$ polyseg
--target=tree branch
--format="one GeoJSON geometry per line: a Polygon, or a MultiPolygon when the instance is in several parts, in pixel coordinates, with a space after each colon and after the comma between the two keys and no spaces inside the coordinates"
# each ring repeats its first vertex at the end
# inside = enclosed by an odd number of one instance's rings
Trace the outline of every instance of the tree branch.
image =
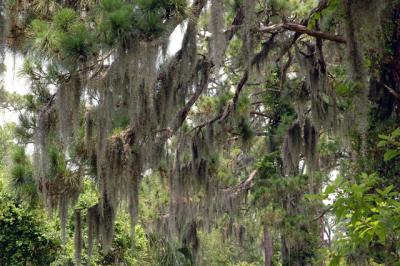
{"type": "Polygon", "coordinates": [[[236,195],[245,190],[246,190],[250,189],[253,185],[254,178],[255,178],[258,171],[259,170],[254,170],[248,177],[248,178],[236,186],[223,189],[223,192],[231,194],[236,195]]]}
{"type": "Polygon", "coordinates": [[[335,42],[346,44],[346,40],[343,36],[339,35],[335,35],[328,33],[320,31],[314,30],[312,30],[303,25],[295,23],[289,22],[278,24],[267,26],[262,27],[256,30],[259,32],[264,33],[274,33],[278,31],[285,30],[293,31],[300,34],[306,34],[310,36],[335,42]]]}
{"type": "Polygon", "coordinates": [[[400,100],[400,94],[390,87],[388,85],[384,84],[383,84],[384,86],[389,92],[390,93],[398,100],[400,100]]]}
{"type": "Polygon", "coordinates": [[[202,77],[201,84],[197,87],[194,93],[185,105],[177,114],[172,126],[171,131],[172,134],[176,132],[183,123],[185,120],[191,108],[203,92],[208,87],[209,75],[210,64],[208,61],[204,60],[200,65],[201,65],[202,71],[202,77]]]}

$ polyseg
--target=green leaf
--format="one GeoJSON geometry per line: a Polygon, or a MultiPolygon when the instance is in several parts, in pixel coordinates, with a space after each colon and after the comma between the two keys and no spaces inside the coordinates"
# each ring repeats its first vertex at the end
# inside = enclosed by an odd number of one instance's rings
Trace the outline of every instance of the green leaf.
{"type": "Polygon", "coordinates": [[[391,160],[399,155],[400,155],[400,150],[397,150],[391,149],[387,151],[386,152],[384,155],[384,161],[386,162],[390,160],[391,160]]]}
{"type": "Polygon", "coordinates": [[[400,137],[400,128],[398,128],[394,131],[393,131],[391,135],[393,136],[391,137],[397,138],[395,137],[400,137]]]}
{"type": "Polygon", "coordinates": [[[389,136],[380,134],[381,135],[378,135],[379,138],[385,140],[390,140],[390,137],[389,136]]]}
{"type": "Polygon", "coordinates": [[[382,140],[378,142],[377,146],[379,147],[383,147],[387,145],[388,143],[388,141],[386,140],[382,140]]]}
{"type": "Polygon", "coordinates": [[[316,194],[307,194],[303,196],[305,197],[304,198],[308,200],[313,201],[318,200],[318,201],[322,200],[327,199],[328,195],[326,194],[327,195],[323,194],[324,195],[316,194]]]}
{"type": "Polygon", "coordinates": [[[325,189],[324,194],[328,194],[327,195],[334,193],[332,192],[335,192],[335,187],[332,183],[331,185],[328,185],[325,189]]]}

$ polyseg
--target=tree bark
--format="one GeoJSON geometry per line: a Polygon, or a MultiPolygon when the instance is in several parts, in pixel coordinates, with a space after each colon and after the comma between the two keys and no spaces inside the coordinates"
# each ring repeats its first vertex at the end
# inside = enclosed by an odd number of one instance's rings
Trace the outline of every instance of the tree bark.
{"type": "Polygon", "coordinates": [[[271,235],[270,228],[265,223],[264,228],[264,247],[265,261],[264,266],[270,266],[272,265],[273,247],[272,237],[271,235]]]}
{"type": "Polygon", "coordinates": [[[75,210],[75,223],[74,238],[75,258],[75,265],[79,266],[81,265],[81,261],[82,243],[82,236],[81,217],[81,211],[79,210],[75,210]]]}

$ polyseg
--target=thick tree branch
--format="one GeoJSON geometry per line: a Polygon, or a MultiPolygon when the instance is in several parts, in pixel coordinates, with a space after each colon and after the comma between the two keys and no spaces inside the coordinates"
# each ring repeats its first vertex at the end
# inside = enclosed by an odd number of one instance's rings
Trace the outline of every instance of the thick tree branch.
{"type": "MultiPolygon", "coordinates": [[[[208,79],[209,71],[211,67],[210,63],[207,62],[208,66],[203,69],[207,69],[207,73],[203,73],[203,77],[207,76],[207,83],[200,86],[193,95],[192,97],[187,103],[178,113],[172,128],[168,130],[170,135],[176,132],[182,124],[186,118],[190,110],[193,105],[197,100],[202,93],[206,88],[201,88],[204,86],[208,86],[208,79]]],[[[234,19],[232,23],[232,28],[226,31],[225,34],[227,43],[226,41],[225,47],[227,47],[229,43],[237,32],[240,26],[243,22],[244,17],[243,6],[241,6],[237,11],[234,19]]],[[[220,114],[216,117],[206,122],[195,127],[195,129],[203,127],[218,120],[222,120],[230,113],[231,107],[231,104],[227,106],[224,112],[220,114]]],[[[202,1],[197,1],[200,2],[202,1]]]]}
{"type": "Polygon", "coordinates": [[[239,184],[237,186],[231,187],[224,189],[223,190],[224,193],[228,193],[232,195],[236,195],[243,191],[250,189],[253,185],[254,178],[255,178],[258,171],[259,170],[254,170],[248,177],[247,179],[243,181],[239,184]]]}
{"type": "Polygon", "coordinates": [[[185,120],[190,110],[200,96],[206,89],[208,87],[209,75],[210,63],[207,61],[203,61],[201,64],[202,72],[202,79],[200,84],[196,89],[194,93],[185,105],[178,113],[175,119],[171,128],[171,132],[172,134],[176,132],[183,123],[185,120]]]}
{"type": "Polygon", "coordinates": [[[336,42],[346,44],[346,40],[343,36],[330,34],[331,33],[321,32],[323,31],[312,30],[303,25],[295,23],[288,22],[284,23],[267,26],[262,27],[256,30],[259,32],[264,33],[274,33],[279,31],[286,30],[293,31],[300,34],[306,34],[310,36],[322,39],[336,42]]]}
{"type": "Polygon", "coordinates": [[[234,19],[232,23],[232,27],[229,29],[225,31],[226,39],[227,41],[231,40],[236,33],[239,29],[240,25],[243,23],[244,17],[244,13],[243,6],[241,6],[237,11],[234,19]]]}
{"type": "Polygon", "coordinates": [[[235,94],[233,98],[233,101],[234,109],[236,109],[237,102],[239,98],[241,92],[246,83],[247,83],[249,75],[248,70],[245,70],[245,71],[236,89],[235,94]]]}

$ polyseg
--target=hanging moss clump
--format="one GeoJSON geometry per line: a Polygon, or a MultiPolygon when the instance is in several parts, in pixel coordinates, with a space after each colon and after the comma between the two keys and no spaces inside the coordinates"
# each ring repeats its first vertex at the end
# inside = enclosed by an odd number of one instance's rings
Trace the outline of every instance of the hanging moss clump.
{"type": "Polygon", "coordinates": [[[102,160],[107,160],[107,163],[102,163],[98,166],[100,171],[99,173],[99,179],[101,195],[100,209],[101,221],[100,234],[102,238],[102,242],[104,251],[108,252],[111,246],[114,232],[114,223],[118,206],[120,201],[123,200],[121,192],[124,183],[123,180],[123,160],[124,150],[122,140],[118,136],[107,140],[106,151],[102,160]]]}
{"type": "Polygon", "coordinates": [[[326,67],[321,46],[317,40],[317,45],[307,44],[305,52],[301,51],[299,47],[296,48],[296,57],[299,62],[301,73],[305,78],[307,87],[299,95],[298,100],[298,116],[301,122],[304,123],[304,116],[308,106],[307,100],[310,99],[312,122],[318,127],[334,133],[338,132],[338,114],[336,98],[334,91],[330,85],[328,80],[326,67]]]}
{"type": "Polygon", "coordinates": [[[159,127],[163,128],[168,127],[170,122],[174,117],[180,107],[184,105],[189,92],[193,89],[194,81],[196,77],[198,63],[197,54],[197,19],[192,19],[187,22],[188,24],[182,43],[182,48],[177,52],[176,56],[166,62],[160,69],[160,81],[157,85],[156,103],[156,108],[157,120],[159,127]]]}
{"type": "Polygon", "coordinates": [[[99,205],[97,204],[87,209],[87,220],[88,226],[87,224],[88,232],[88,253],[89,259],[92,257],[94,240],[98,240],[99,239],[99,235],[101,224],[100,225],[101,219],[101,215],[99,212],[99,205]]]}
{"type": "MultiPolygon", "coordinates": [[[[343,5],[345,21],[345,30],[347,42],[347,50],[349,77],[354,83],[354,87],[356,91],[355,95],[353,96],[352,109],[352,119],[355,123],[355,127],[361,137],[361,153],[365,155],[366,153],[366,142],[368,126],[368,115],[370,107],[370,103],[368,98],[369,90],[367,83],[367,73],[364,64],[364,49],[361,38],[361,33],[359,28],[360,24],[357,23],[357,5],[359,1],[353,1],[343,0],[343,5]]],[[[367,7],[370,3],[366,3],[367,7]]]]}
{"type": "Polygon", "coordinates": [[[306,162],[309,168],[310,172],[314,172],[317,168],[318,163],[317,144],[318,137],[316,128],[311,123],[310,119],[306,119],[303,129],[304,143],[304,155],[306,159],[306,162]]]}
{"type": "Polygon", "coordinates": [[[225,23],[224,18],[224,5],[223,1],[217,0],[212,0],[210,10],[211,8],[210,20],[209,24],[210,32],[212,33],[211,42],[210,48],[211,58],[214,63],[216,77],[217,75],[218,77],[220,68],[222,65],[223,56],[225,51],[226,41],[224,30],[225,23]]]}
{"type": "Polygon", "coordinates": [[[66,81],[62,82],[60,86],[57,91],[56,100],[57,113],[58,121],[59,132],[58,136],[59,136],[63,147],[68,151],[68,146],[72,143],[77,136],[77,132],[79,128],[80,124],[80,108],[81,88],[81,84],[80,79],[77,75],[73,75],[66,81]]]}
{"type": "Polygon", "coordinates": [[[299,121],[295,121],[293,125],[288,129],[282,146],[283,168],[286,175],[295,175],[299,174],[300,163],[301,155],[305,156],[304,157],[304,162],[308,166],[310,173],[317,169],[318,162],[317,147],[317,143],[318,137],[316,128],[312,124],[310,119],[306,117],[303,127],[301,127],[299,121]]]}
{"type": "Polygon", "coordinates": [[[283,158],[283,166],[286,174],[289,175],[298,173],[301,148],[302,148],[302,130],[299,123],[297,121],[289,128],[285,137],[282,148],[283,158]]]}

